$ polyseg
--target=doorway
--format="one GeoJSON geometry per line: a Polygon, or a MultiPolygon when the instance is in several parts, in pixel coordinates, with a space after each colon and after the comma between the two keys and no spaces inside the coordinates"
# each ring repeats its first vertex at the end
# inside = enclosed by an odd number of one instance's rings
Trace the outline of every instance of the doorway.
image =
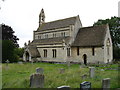
{"type": "Polygon", "coordinates": [[[26,52],[26,61],[29,62],[29,54],[30,53],[26,52]]]}
{"type": "Polygon", "coordinates": [[[87,65],[87,55],[85,53],[83,56],[84,64],[87,65]]]}

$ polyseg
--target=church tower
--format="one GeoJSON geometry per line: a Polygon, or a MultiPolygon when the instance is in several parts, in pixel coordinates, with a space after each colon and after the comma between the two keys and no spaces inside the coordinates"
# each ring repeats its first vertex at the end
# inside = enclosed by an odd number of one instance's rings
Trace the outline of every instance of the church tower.
{"type": "Polygon", "coordinates": [[[43,23],[45,22],[45,15],[43,7],[42,9],[39,16],[39,28],[42,24],[43,23]]]}

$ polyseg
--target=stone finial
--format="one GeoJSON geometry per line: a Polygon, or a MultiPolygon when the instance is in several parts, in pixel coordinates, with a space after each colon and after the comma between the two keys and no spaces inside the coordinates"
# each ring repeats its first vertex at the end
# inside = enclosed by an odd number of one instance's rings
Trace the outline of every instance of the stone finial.
{"type": "Polygon", "coordinates": [[[29,39],[28,44],[30,44],[30,40],[29,39]]]}
{"type": "Polygon", "coordinates": [[[25,48],[27,45],[26,41],[24,44],[25,48]]]}

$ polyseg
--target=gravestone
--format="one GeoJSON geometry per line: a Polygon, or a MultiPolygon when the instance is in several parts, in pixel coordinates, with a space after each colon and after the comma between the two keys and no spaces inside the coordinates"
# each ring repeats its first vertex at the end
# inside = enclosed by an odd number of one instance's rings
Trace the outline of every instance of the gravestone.
{"type": "Polygon", "coordinates": [[[43,74],[44,71],[43,68],[38,68],[40,67],[36,68],[36,73],[43,74]]]}
{"type": "Polygon", "coordinates": [[[43,74],[35,73],[37,74],[32,74],[30,77],[30,87],[33,88],[43,88],[44,86],[44,75],[43,74]]]}
{"type": "Polygon", "coordinates": [[[85,68],[86,67],[84,63],[82,61],[80,67],[81,68],[85,68]]]}
{"type": "Polygon", "coordinates": [[[70,90],[70,86],[59,86],[61,87],[57,87],[57,90],[70,90]]]}
{"type": "Polygon", "coordinates": [[[31,63],[33,66],[33,62],[34,62],[32,59],[31,63]]]}
{"type": "Polygon", "coordinates": [[[6,61],[6,66],[8,66],[9,60],[6,61]]]}
{"type": "Polygon", "coordinates": [[[93,78],[95,74],[95,68],[93,67],[88,67],[90,68],[89,73],[90,77],[93,78]]]}
{"type": "Polygon", "coordinates": [[[24,63],[20,61],[19,63],[18,61],[18,64],[22,64],[24,63]]]}
{"type": "Polygon", "coordinates": [[[4,61],[6,62],[6,67],[5,67],[7,71],[9,69],[8,64],[10,61],[8,60],[4,61]]]}
{"type": "Polygon", "coordinates": [[[85,74],[81,76],[83,80],[84,79],[87,78],[87,75],[85,74]]]}
{"type": "Polygon", "coordinates": [[[80,86],[80,90],[90,90],[91,88],[91,83],[86,81],[85,81],[81,83],[80,86]]]}
{"type": "Polygon", "coordinates": [[[60,74],[64,73],[65,71],[65,69],[64,68],[60,68],[60,74]]]}
{"type": "Polygon", "coordinates": [[[110,87],[110,78],[106,78],[102,80],[102,86],[103,90],[107,90],[106,89],[108,90],[110,87]]]}
{"type": "Polygon", "coordinates": [[[69,68],[71,65],[70,61],[67,61],[66,63],[69,68]]]}
{"type": "Polygon", "coordinates": [[[104,69],[101,69],[101,71],[104,71],[104,69]]]}

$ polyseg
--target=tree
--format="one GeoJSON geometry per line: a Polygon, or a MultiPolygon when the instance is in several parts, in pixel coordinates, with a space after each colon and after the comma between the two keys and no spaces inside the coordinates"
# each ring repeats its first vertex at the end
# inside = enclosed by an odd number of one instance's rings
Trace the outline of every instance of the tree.
{"type": "Polygon", "coordinates": [[[18,56],[20,58],[24,57],[23,56],[24,50],[24,48],[17,48],[16,47],[15,52],[18,56]]]}
{"type": "Polygon", "coordinates": [[[109,26],[111,36],[113,44],[113,58],[119,60],[120,58],[120,47],[119,49],[120,41],[120,17],[114,17],[116,16],[112,17],[109,19],[101,20],[103,19],[101,19],[96,22],[95,22],[93,26],[105,24],[108,24],[109,26]]]}
{"type": "Polygon", "coordinates": [[[16,53],[15,52],[15,48],[18,48],[19,46],[17,42],[17,40],[20,40],[17,38],[18,37],[13,34],[15,33],[12,28],[6,25],[3,24],[1,25],[2,29],[2,62],[4,63],[7,59],[11,62],[16,62],[18,59],[18,57],[16,53]]]}
{"type": "Polygon", "coordinates": [[[19,47],[18,42],[17,44],[17,40],[20,40],[17,38],[18,37],[13,34],[15,33],[11,27],[6,25],[2,24],[2,40],[11,40],[15,46],[15,47],[19,47]]]}

